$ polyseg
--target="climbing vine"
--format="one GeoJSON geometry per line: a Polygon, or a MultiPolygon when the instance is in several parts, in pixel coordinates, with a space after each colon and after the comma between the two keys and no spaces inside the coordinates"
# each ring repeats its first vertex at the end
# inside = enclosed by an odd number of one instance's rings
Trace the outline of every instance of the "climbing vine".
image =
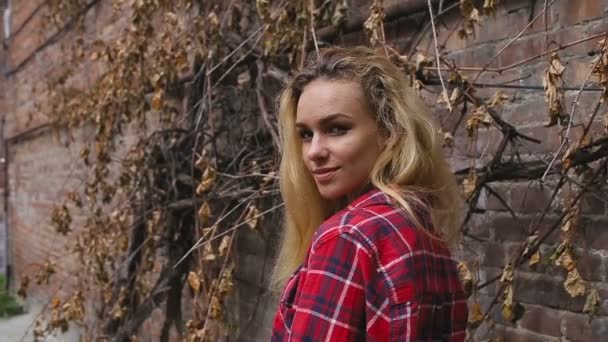
{"type": "MultiPolygon", "coordinates": [[[[234,287],[235,239],[241,229],[260,230],[266,220],[275,220],[281,207],[275,176],[278,141],[273,97],[291,72],[302,66],[305,55],[338,40],[321,34],[319,28],[342,29],[350,19],[347,0],[283,1],[112,0],[113,16],[127,19],[117,39],[87,39],[83,8],[110,5],[82,0],[47,1],[48,27],[63,31],[68,23],[76,22],[80,38],[67,42],[65,67],[48,75],[45,103],[39,106],[58,130],[71,134],[77,130],[91,132],[79,156],[89,171],[85,182],[52,210],[50,221],[57,234],[70,237],[70,253],[77,258],[79,270],[68,295],[54,297],[33,331],[37,338],[67,328],[71,322],[82,326],[86,340],[136,340],[142,325],[158,306],[164,309],[161,340],[167,341],[173,332],[187,341],[217,340],[228,333],[226,302],[234,287]],[[93,71],[85,85],[76,76],[84,66],[93,71]],[[184,304],[193,308],[188,318],[182,313],[184,304]]],[[[560,125],[562,146],[551,161],[528,161],[508,156],[507,148],[517,149],[521,142],[539,143],[539,139],[526,135],[498,114],[509,98],[499,91],[484,99],[475,90],[484,86],[476,81],[482,73],[503,72],[489,67],[467,69],[450,61],[434,35],[433,41],[441,55],[413,46],[413,53],[402,52],[388,40],[384,28],[388,7],[376,0],[370,2],[368,18],[361,25],[371,44],[398,64],[421,94],[435,96],[441,108],[460,118],[455,125],[441,127],[447,153],[455,147],[455,134],[463,126],[467,143],[476,145],[480,132],[494,129],[502,135],[490,162],[457,171],[467,205],[462,231],[467,238],[473,237],[469,228],[483,192],[499,197],[491,188],[492,182],[556,177],[555,193],[566,193],[561,218],[547,234],[532,226],[518,256],[505,265],[501,274],[481,284],[476,263],[464,261],[458,265],[465,287],[471,296],[470,332],[485,324],[492,324],[489,314],[495,304],[501,304],[504,320],[514,322],[523,315],[514,290],[515,274],[522,264],[536,265],[544,257],[566,271],[565,289],[572,297],[586,296],[585,313],[597,314],[600,300],[596,289],[578,274],[573,235],[579,224],[581,195],[605,182],[608,147],[606,132],[592,133],[590,128],[607,95],[608,63],[605,41],[597,34],[598,52],[589,72],[602,88],[597,108],[588,122],[579,122],[580,140],[570,137],[574,117],[565,104],[561,52],[568,44],[536,57],[547,61],[543,82],[547,103],[547,126],[560,125]],[[552,231],[562,228],[563,240],[548,257],[540,254],[540,247],[552,231]],[[492,283],[499,283],[495,300],[485,309],[477,302],[477,291],[492,283]],[[472,71],[479,73],[473,80],[468,74],[472,71]]],[[[462,18],[456,29],[460,39],[470,39],[478,29],[480,16],[493,16],[501,1],[486,1],[479,7],[474,1],[462,0],[456,4],[462,18]]],[[[62,264],[51,259],[21,280],[20,294],[25,297],[29,283],[46,284],[62,264]]],[[[434,5],[429,9],[432,20],[441,14],[434,5]]]]}

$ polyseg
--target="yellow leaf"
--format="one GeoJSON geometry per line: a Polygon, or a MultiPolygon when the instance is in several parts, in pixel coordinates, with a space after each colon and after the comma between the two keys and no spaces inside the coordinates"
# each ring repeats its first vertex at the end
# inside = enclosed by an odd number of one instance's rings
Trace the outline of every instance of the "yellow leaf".
{"type": "Polygon", "coordinates": [[[455,87],[457,88],[454,88],[450,97],[450,101],[451,103],[455,103],[460,97],[462,92],[460,88],[459,87],[455,87]]]}
{"type": "Polygon", "coordinates": [[[473,194],[477,185],[477,178],[476,174],[472,173],[468,176],[468,177],[463,180],[463,188],[465,197],[468,198],[473,194]]]}
{"type": "Polygon", "coordinates": [[[61,304],[61,300],[59,298],[55,297],[55,299],[54,297],[51,304],[51,308],[58,308],[61,304]]]}
{"type": "Polygon", "coordinates": [[[222,313],[222,307],[219,299],[217,296],[213,296],[210,301],[209,306],[210,304],[210,316],[212,319],[216,319],[220,317],[222,313]]]}
{"type": "Polygon", "coordinates": [[[598,292],[596,288],[592,288],[589,292],[587,296],[583,311],[585,313],[586,313],[591,316],[595,316],[599,312],[600,304],[600,298],[598,292]]]}
{"type": "Polygon", "coordinates": [[[556,266],[562,266],[569,272],[575,269],[575,263],[572,257],[571,253],[569,249],[565,249],[563,253],[557,258],[555,262],[556,266]]]}
{"type": "Polygon", "coordinates": [[[237,84],[239,87],[243,87],[249,83],[251,79],[251,75],[248,69],[246,70],[237,76],[237,84]]]}
{"type": "Polygon", "coordinates": [[[216,259],[217,256],[216,256],[210,243],[206,242],[205,247],[203,253],[203,260],[207,261],[211,261],[216,259]]]}
{"type": "Polygon", "coordinates": [[[197,296],[200,290],[200,280],[198,276],[195,272],[190,271],[187,279],[189,285],[197,296]]]}
{"type": "Polygon", "coordinates": [[[153,96],[152,101],[152,108],[155,110],[159,110],[162,108],[164,95],[164,91],[162,89],[158,89],[153,96]]]}
{"type": "Polygon", "coordinates": [[[529,265],[532,266],[539,263],[540,259],[540,252],[537,250],[530,258],[529,265]]]}
{"type": "Polygon", "coordinates": [[[514,269],[512,264],[511,263],[507,263],[509,264],[506,264],[503,270],[503,272],[501,276],[500,282],[511,283],[513,279],[514,273],[514,269]]]}
{"type": "Polygon", "coordinates": [[[482,320],[484,316],[481,309],[480,304],[476,302],[475,301],[471,307],[471,311],[469,317],[469,322],[474,323],[476,323],[482,320]]]}
{"type": "Polygon", "coordinates": [[[194,166],[200,170],[203,171],[205,171],[208,165],[207,158],[207,153],[204,149],[200,157],[196,161],[194,166]]]}
{"type": "Polygon", "coordinates": [[[513,308],[513,286],[511,283],[506,289],[504,295],[504,299],[502,307],[502,312],[503,318],[507,321],[512,321],[514,317],[513,308]]]}
{"type": "Polygon", "coordinates": [[[198,186],[196,190],[196,193],[200,195],[210,189],[214,182],[216,177],[215,172],[211,167],[207,167],[203,174],[202,180],[200,184],[198,186]]]}
{"type": "Polygon", "coordinates": [[[555,53],[551,55],[550,67],[549,72],[554,75],[559,75],[560,77],[565,69],[565,68],[561,63],[560,59],[556,53],[555,53]]]}
{"type": "Polygon", "coordinates": [[[567,278],[564,283],[565,290],[569,293],[571,297],[575,297],[584,295],[586,291],[586,283],[580,276],[579,272],[574,268],[568,273],[567,278]]]}
{"type": "Polygon", "coordinates": [[[253,204],[249,206],[247,214],[245,220],[247,221],[247,225],[252,229],[256,229],[256,228],[258,224],[259,216],[259,211],[253,204]]]}
{"type": "Polygon", "coordinates": [[[225,235],[222,239],[222,240],[218,249],[219,255],[221,256],[225,256],[227,251],[230,244],[231,238],[229,235],[225,235]]]}
{"type": "Polygon", "coordinates": [[[211,214],[211,210],[209,205],[207,201],[205,201],[201,206],[198,211],[198,215],[199,221],[202,225],[207,225],[209,218],[211,214]]]}
{"type": "Polygon", "coordinates": [[[468,297],[472,294],[473,284],[473,276],[465,262],[459,262],[457,265],[458,273],[466,295],[468,297]]]}

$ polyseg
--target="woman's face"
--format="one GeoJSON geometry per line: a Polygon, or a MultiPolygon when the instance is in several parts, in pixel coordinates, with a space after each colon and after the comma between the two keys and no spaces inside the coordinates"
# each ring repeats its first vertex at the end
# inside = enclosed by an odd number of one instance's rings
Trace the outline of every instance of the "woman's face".
{"type": "Polygon", "coordinates": [[[314,178],[321,196],[326,199],[335,200],[360,190],[368,181],[373,166],[381,151],[383,143],[375,120],[369,108],[360,83],[355,81],[329,80],[321,78],[313,81],[304,87],[297,106],[296,127],[302,143],[302,154],[305,164],[314,178]]]}

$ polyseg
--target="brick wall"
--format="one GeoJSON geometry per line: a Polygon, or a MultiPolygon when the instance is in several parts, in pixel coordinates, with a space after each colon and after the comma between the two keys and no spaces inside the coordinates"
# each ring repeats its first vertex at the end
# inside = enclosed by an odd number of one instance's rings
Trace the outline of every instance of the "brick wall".
{"type": "MultiPolygon", "coordinates": [[[[35,50],[52,32],[42,31],[40,13],[25,22],[44,0],[13,0],[11,32],[20,31],[6,41],[8,49],[1,56],[8,74],[0,82],[0,113],[4,118],[3,134],[7,149],[8,205],[7,220],[13,283],[18,282],[22,275],[51,257],[62,260],[69,257],[63,247],[67,241],[53,232],[48,223],[50,209],[69,191],[82,185],[87,170],[77,159],[85,133],[77,133],[75,142],[67,144],[67,139],[49,128],[43,112],[35,110],[34,104],[44,99],[40,80],[60,67],[64,52],[60,43],[74,38],[69,32],[59,41],[32,55],[35,50]]],[[[546,271],[526,267],[516,272],[515,297],[527,308],[524,317],[514,325],[503,322],[498,308],[492,316],[496,319],[496,335],[507,341],[555,341],[562,339],[577,341],[608,340],[608,237],[605,198],[590,197],[585,200],[584,217],[577,243],[581,276],[598,288],[603,302],[600,317],[589,323],[582,313],[583,299],[571,299],[563,289],[564,275],[560,269],[548,267],[546,271]]],[[[521,182],[494,185],[520,217],[516,222],[496,198],[485,194],[482,203],[485,213],[476,217],[471,232],[485,242],[466,241],[467,249],[458,252],[481,264],[480,276],[482,281],[498,274],[529,233],[528,228],[550,196],[551,181],[542,188],[536,183],[521,182]]],[[[237,241],[239,251],[236,274],[237,285],[232,306],[240,341],[267,341],[277,299],[264,294],[263,285],[267,278],[276,232],[275,225],[266,225],[261,236],[246,231],[237,241]]],[[[447,36],[459,17],[456,11],[441,18],[439,38],[450,52],[446,57],[460,66],[482,66],[515,35],[542,9],[543,1],[520,1],[505,1],[494,17],[482,17],[475,39],[460,40],[455,33],[447,36]]],[[[607,29],[608,0],[557,0],[548,12],[548,39],[552,48],[607,29]]],[[[557,128],[545,129],[546,109],[542,90],[505,89],[510,101],[500,113],[506,121],[524,127],[523,131],[543,140],[542,145],[525,144],[518,149],[524,159],[555,152],[559,144],[557,128]]],[[[545,25],[542,20],[491,64],[491,67],[507,66],[542,52],[545,46],[545,25]]],[[[595,40],[563,50],[560,55],[566,67],[565,78],[569,86],[579,85],[585,80],[595,40]]],[[[87,39],[101,38],[108,40],[117,37],[125,22],[112,19],[109,5],[103,1],[87,12],[87,39]]],[[[498,83],[530,75],[514,84],[540,86],[547,58],[542,58],[499,74],[486,73],[479,82],[498,83]]],[[[473,148],[461,131],[456,138],[458,145],[466,147],[453,152],[451,159],[455,168],[469,166],[472,155],[489,157],[498,135],[494,130],[480,131],[480,144],[473,148]]],[[[403,49],[416,37],[416,30],[427,21],[424,13],[418,13],[386,23],[387,38],[397,47],[403,49]]],[[[46,301],[68,286],[55,280],[49,284],[31,289],[29,301],[46,301]]],[[[584,118],[588,116],[598,93],[584,92],[577,111],[584,118]]],[[[339,42],[349,45],[367,42],[362,31],[344,35],[339,42]]],[[[368,0],[349,1],[351,15],[366,11],[368,0]]],[[[485,309],[497,288],[490,286],[480,292],[479,299],[485,309]]],[[[87,84],[94,72],[86,67],[74,76],[76,83],[87,84]]],[[[428,35],[418,47],[431,54],[434,48],[428,35]]],[[[560,240],[558,234],[550,239],[542,251],[548,250],[560,240]]],[[[143,327],[152,334],[157,325],[151,321],[143,327]]],[[[567,92],[567,103],[569,107],[576,92],[567,92]]],[[[486,88],[479,93],[490,96],[494,90],[486,88]]],[[[56,280],[69,275],[69,271],[62,270],[56,280]]],[[[554,220],[560,209],[557,205],[550,218],[554,220]]],[[[492,336],[482,329],[476,337],[492,336]]],[[[436,113],[443,117],[447,113],[437,108],[436,113]]],[[[387,6],[397,1],[384,1],[387,6]]],[[[0,244],[3,229],[0,224],[0,244]]]]}

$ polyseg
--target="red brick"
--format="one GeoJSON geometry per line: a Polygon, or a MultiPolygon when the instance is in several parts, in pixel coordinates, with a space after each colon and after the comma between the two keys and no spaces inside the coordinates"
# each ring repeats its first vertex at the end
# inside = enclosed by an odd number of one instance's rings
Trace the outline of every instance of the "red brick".
{"type": "Polygon", "coordinates": [[[604,11],[602,1],[587,1],[567,0],[559,2],[558,7],[559,19],[559,23],[564,26],[569,26],[602,17],[604,11]]]}
{"type": "Polygon", "coordinates": [[[525,313],[520,322],[520,327],[539,334],[551,336],[560,337],[561,333],[560,329],[563,312],[534,305],[526,305],[525,313]]]}
{"type": "Polygon", "coordinates": [[[591,330],[591,326],[587,315],[570,313],[564,313],[562,322],[564,333],[564,337],[576,341],[593,341],[593,335],[591,330]]]}

